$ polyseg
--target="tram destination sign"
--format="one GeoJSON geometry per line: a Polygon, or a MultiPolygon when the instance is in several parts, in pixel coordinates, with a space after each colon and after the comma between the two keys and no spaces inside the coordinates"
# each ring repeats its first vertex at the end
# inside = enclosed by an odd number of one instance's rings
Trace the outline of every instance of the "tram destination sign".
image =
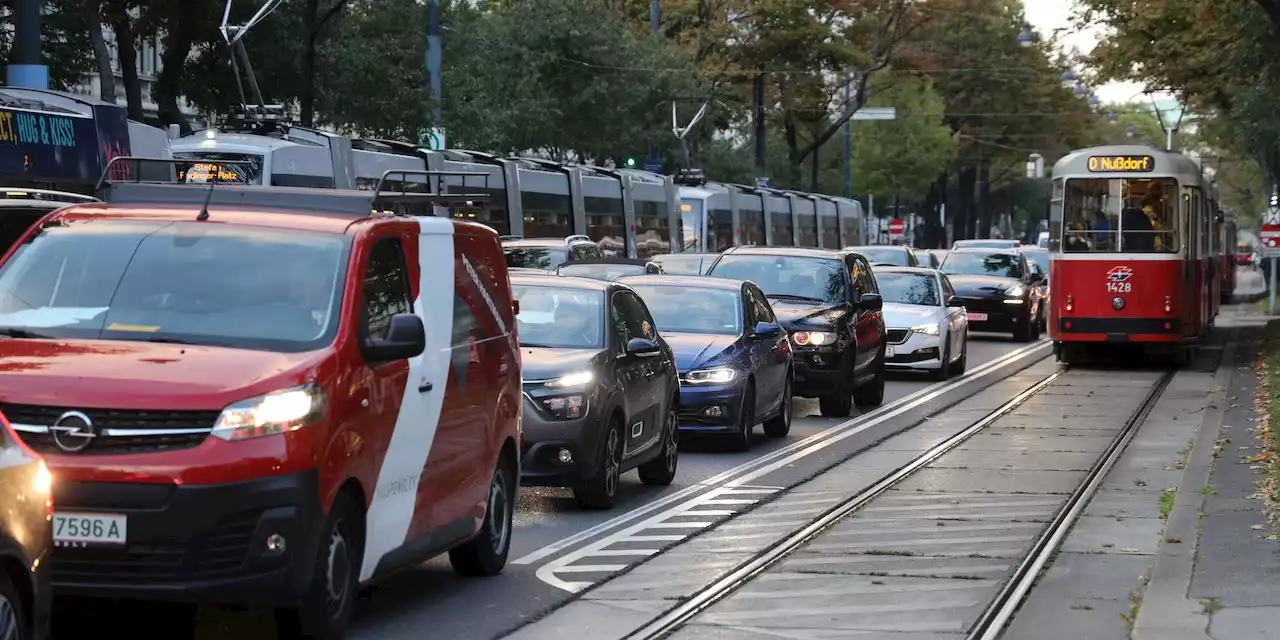
{"type": "Polygon", "coordinates": [[[1154,171],[1155,164],[1153,156],[1147,155],[1107,155],[1103,156],[1090,156],[1087,161],[1088,171],[1095,173],[1148,173],[1154,171]]]}

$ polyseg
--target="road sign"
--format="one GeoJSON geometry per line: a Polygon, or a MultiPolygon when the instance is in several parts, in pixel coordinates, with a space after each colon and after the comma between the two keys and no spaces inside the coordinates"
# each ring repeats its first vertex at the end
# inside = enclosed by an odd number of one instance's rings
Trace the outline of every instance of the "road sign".
{"type": "Polygon", "coordinates": [[[895,237],[903,235],[905,228],[905,224],[903,220],[897,219],[891,219],[888,224],[888,232],[890,235],[895,237]]]}
{"type": "Polygon", "coordinates": [[[419,140],[420,147],[438,151],[447,149],[445,131],[441,128],[433,128],[431,129],[424,129],[420,131],[419,140]]]}
{"type": "Polygon", "coordinates": [[[1263,258],[1280,257],[1280,225],[1268,219],[1261,227],[1259,234],[1261,241],[1261,252],[1263,258]]]}

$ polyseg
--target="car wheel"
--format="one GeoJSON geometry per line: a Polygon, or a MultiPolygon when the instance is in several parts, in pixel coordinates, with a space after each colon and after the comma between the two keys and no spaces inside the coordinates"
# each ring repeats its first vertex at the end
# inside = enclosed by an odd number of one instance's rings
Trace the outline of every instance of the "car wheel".
{"type": "Polygon", "coordinates": [[[499,460],[492,477],[485,517],[480,530],[475,538],[449,552],[449,559],[456,573],[465,576],[495,576],[503,570],[509,554],[514,511],[516,506],[516,475],[514,462],[504,454],[499,460]]]}
{"type": "Polygon", "coordinates": [[[772,437],[784,437],[789,434],[792,418],[792,373],[788,370],[785,375],[783,394],[777,415],[765,422],[763,428],[765,435],[772,437]]]}
{"type": "Polygon", "coordinates": [[[675,477],[677,469],[679,448],[678,400],[673,396],[669,402],[664,426],[662,452],[659,456],[639,467],[637,472],[643,484],[664,486],[671,484],[675,477]]]}
{"type": "Polygon", "coordinates": [[[298,637],[337,640],[343,637],[355,605],[363,555],[364,528],[362,511],[354,499],[344,491],[336,499],[325,524],[318,546],[310,583],[298,608],[276,609],[276,620],[282,638],[298,637]]]}
{"type": "Polygon", "coordinates": [[[755,415],[754,410],[755,406],[754,389],[750,381],[742,393],[741,405],[738,414],[738,421],[737,430],[728,436],[727,445],[731,451],[745,451],[749,449],[751,444],[751,436],[755,422],[755,415]]]}
{"type": "Polygon", "coordinates": [[[850,388],[853,375],[853,365],[851,356],[846,356],[841,377],[836,389],[832,393],[819,397],[820,413],[825,417],[847,417],[851,414],[853,406],[852,392],[850,388]]]}
{"type": "Polygon", "coordinates": [[[23,614],[27,607],[18,591],[8,575],[0,570],[0,640],[29,640],[31,635],[23,614]]]}
{"type": "Polygon", "coordinates": [[[883,349],[880,354],[877,371],[872,381],[861,386],[854,391],[853,400],[859,406],[878,406],[883,403],[886,379],[886,363],[883,349]]]}
{"type": "Polygon", "coordinates": [[[624,449],[621,423],[615,418],[610,424],[601,444],[600,457],[595,473],[589,478],[582,480],[574,489],[575,498],[580,508],[602,510],[612,508],[615,502],[620,478],[624,449]]]}
{"type": "Polygon", "coordinates": [[[930,372],[931,378],[936,381],[944,381],[948,379],[951,371],[951,357],[949,336],[943,336],[947,343],[940,361],[938,369],[930,372]]]}

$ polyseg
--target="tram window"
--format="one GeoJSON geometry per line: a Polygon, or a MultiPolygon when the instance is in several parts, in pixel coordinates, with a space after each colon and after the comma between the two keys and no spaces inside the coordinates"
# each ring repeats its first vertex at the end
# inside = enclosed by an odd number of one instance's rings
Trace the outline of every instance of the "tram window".
{"type": "Polygon", "coordinates": [[[740,210],[741,224],[741,244],[744,246],[761,246],[766,244],[764,221],[763,213],[759,210],[745,210],[740,210]]]}
{"type": "Polygon", "coordinates": [[[636,258],[645,258],[670,252],[670,227],[666,209],[663,202],[636,199],[636,258]]]}
{"type": "Polygon", "coordinates": [[[791,211],[770,210],[770,219],[772,226],[772,246],[791,246],[795,244],[792,233],[793,223],[791,211]]]}
{"type": "Polygon", "coordinates": [[[626,252],[625,237],[625,224],[622,199],[586,196],[584,200],[587,228],[585,234],[598,244],[603,255],[609,257],[624,257],[626,252]]]}
{"type": "Polygon", "coordinates": [[[708,228],[709,226],[708,241],[705,251],[718,252],[733,246],[733,221],[732,210],[727,208],[713,208],[709,211],[708,228]]]}
{"type": "Polygon", "coordinates": [[[1179,195],[1176,183],[1173,179],[1071,179],[1066,182],[1063,206],[1062,249],[1066,252],[1178,252],[1179,195]]]}

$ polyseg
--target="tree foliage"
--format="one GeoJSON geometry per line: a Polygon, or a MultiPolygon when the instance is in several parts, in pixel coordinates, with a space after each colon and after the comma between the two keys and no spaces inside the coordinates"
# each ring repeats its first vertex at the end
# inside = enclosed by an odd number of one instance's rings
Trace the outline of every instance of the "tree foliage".
{"type": "Polygon", "coordinates": [[[861,191],[887,200],[896,195],[913,195],[925,193],[940,173],[957,157],[958,141],[944,120],[944,105],[942,99],[927,80],[922,78],[905,78],[894,83],[871,99],[873,106],[893,106],[896,110],[896,119],[892,121],[864,121],[855,123],[853,129],[854,149],[852,167],[861,191]]]}

